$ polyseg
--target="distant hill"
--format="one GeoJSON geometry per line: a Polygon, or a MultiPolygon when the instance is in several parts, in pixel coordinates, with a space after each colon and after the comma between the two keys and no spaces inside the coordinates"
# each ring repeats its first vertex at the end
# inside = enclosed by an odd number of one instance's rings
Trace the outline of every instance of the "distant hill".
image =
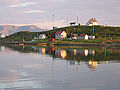
{"type": "Polygon", "coordinates": [[[40,29],[40,28],[34,25],[21,26],[7,25],[0,25],[0,33],[3,33],[7,35],[9,34],[13,34],[13,33],[21,31],[26,31],[37,32],[46,31],[44,29],[40,29]]]}

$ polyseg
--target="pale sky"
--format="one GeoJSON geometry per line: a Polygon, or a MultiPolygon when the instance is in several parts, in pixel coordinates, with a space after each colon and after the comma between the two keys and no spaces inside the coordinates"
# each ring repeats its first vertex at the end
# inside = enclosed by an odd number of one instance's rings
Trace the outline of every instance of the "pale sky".
{"type": "Polygon", "coordinates": [[[120,0],[0,0],[0,24],[34,24],[40,27],[41,28],[51,28],[52,24],[52,18],[53,10],[54,8],[55,16],[55,26],[59,27],[61,26],[65,26],[67,23],[67,19],[68,17],[68,21],[76,21],[76,17],[78,16],[79,18],[79,22],[82,24],[86,24],[86,23],[89,19],[93,17],[97,19],[101,25],[105,24],[110,25],[119,25],[120,27],[120,0]]]}

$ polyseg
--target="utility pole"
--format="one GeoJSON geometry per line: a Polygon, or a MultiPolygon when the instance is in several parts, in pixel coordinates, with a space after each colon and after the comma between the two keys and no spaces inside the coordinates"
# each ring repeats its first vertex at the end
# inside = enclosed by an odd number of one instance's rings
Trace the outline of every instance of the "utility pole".
{"type": "Polygon", "coordinates": [[[37,33],[37,42],[39,39],[39,37],[37,33]]]}
{"type": "Polygon", "coordinates": [[[94,24],[93,26],[93,35],[94,33],[94,24]]]}

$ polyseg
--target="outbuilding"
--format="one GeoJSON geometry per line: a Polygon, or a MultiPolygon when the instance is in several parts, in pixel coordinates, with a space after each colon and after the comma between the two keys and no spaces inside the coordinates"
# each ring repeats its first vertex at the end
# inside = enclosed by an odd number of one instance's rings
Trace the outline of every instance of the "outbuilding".
{"type": "Polygon", "coordinates": [[[0,38],[5,38],[6,37],[5,34],[1,33],[0,36],[0,38]]]}
{"type": "Polygon", "coordinates": [[[55,34],[55,39],[66,39],[67,37],[67,33],[64,31],[57,31],[55,34]]]}
{"type": "Polygon", "coordinates": [[[47,36],[44,34],[40,34],[39,37],[39,39],[47,39],[47,36]]]}

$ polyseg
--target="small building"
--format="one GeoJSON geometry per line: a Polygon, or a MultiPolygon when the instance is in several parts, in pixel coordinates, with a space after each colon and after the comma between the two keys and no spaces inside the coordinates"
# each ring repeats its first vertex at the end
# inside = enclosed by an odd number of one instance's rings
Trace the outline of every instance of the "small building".
{"type": "Polygon", "coordinates": [[[64,31],[57,31],[55,34],[55,39],[66,39],[67,37],[67,33],[64,31]]]}
{"type": "Polygon", "coordinates": [[[5,34],[1,33],[0,36],[0,38],[5,38],[7,36],[5,34]]]}
{"type": "Polygon", "coordinates": [[[76,24],[76,22],[70,22],[70,26],[75,26],[76,24]]]}
{"type": "Polygon", "coordinates": [[[73,34],[72,39],[73,39],[77,40],[78,36],[78,34],[73,34]]]}
{"type": "Polygon", "coordinates": [[[47,36],[44,34],[40,34],[39,37],[39,39],[47,39],[47,36]]]}
{"type": "Polygon", "coordinates": [[[98,25],[98,20],[97,22],[96,18],[93,18],[89,20],[86,24],[88,26],[98,25]]]}
{"type": "Polygon", "coordinates": [[[90,39],[95,39],[95,36],[91,35],[87,37],[90,39]]]}
{"type": "Polygon", "coordinates": [[[57,27],[53,27],[53,30],[57,29],[57,27]]]}
{"type": "Polygon", "coordinates": [[[82,34],[77,38],[79,39],[83,39],[88,40],[88,35],[86,34],[82,34]]]}

